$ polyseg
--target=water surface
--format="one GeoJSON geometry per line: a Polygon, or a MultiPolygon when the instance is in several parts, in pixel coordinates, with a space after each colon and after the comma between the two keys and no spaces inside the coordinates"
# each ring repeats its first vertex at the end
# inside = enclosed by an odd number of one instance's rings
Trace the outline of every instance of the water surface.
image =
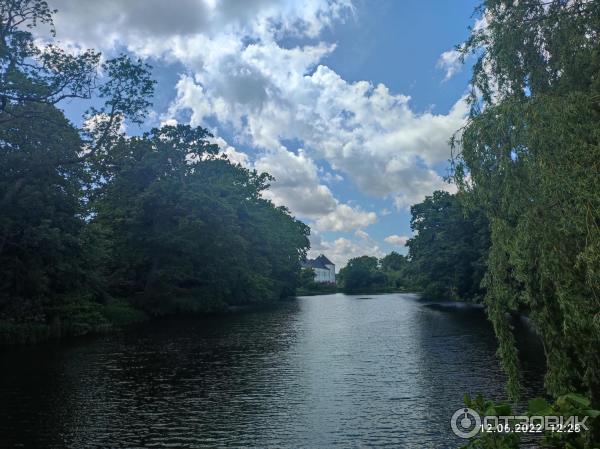
{"type": "MultiPolygon", "coordinates": [[[[5,350],[0,356],[0,445],[8,447],[78,448],[101,447],[345,447],[456,448],[463,442],[451,434],[449,418],[462,404],[464,393],[481,393],[491,398],[502,398],[505,378],[495,358],[496,341],[481,309],[454,304],[429,305],[408,294],[346,296],[338,295],[304,297],[271,310],[198,320],[152,322],[130,331],[92,338],[5,350]]],[[[530,395],[541,392],[542,359],[539,346],[524,328],[525,385],[530,395]]]]}

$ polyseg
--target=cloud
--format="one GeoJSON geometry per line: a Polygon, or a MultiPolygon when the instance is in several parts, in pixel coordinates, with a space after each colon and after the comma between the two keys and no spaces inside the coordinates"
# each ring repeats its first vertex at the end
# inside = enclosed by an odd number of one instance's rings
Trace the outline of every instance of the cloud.
{"type": "Polygon", "coordinates": [[[462,67],[462,63],[460,60],[461,53],[456,49],[443,52],[440,56],[437,63],[437,67],[445,71],[445,76],[444,81],[447,81],[460,71],[462,67]]]}
{"type": "MultiPolygon", "coordinates": [[[[436,65],[440,69],[446,72],[443,81],[448,80],[461,71],[463,63],[460,61],[461,51],[456,49],[452,49],[442,53],[439,58],[436,65]]],[[[487,29],[489,20],[486,12],[480,17],[476,19],[472,29],[475,32],[479,32],[487,29]]]]}
{"type": "Polygon", "coordinates": [[[50,7],[59,9],[55,21],[61,39],[88,46],[99,47],[106,49],[124,45],[130,50],[140,54],[153,54],[170,51],[175,41],[202,34],[209,37],[232,33],[240,35],[271,36],[295,35],[315,38],[326,27],[348,15],[353,9],[350,0],[306,0],[302,1],[256,0],[178,0],[176,5],[162,0],[104,0],[100,2],[93,0],[49,0],[50,7]]]}
{"type": "Polygon", "coordinates": [[[353,234],[358,237],[364,240],[366,240],[370,239],[370,237],[368,233],[362,230],[358,230],[353,234]]]}
{"type": "Polygon", "coordinates": [[[313,161],[301,150],[296,154],[283,148],[273,151],[267,152],[256,161],[253,166],[257,171],[270,173],[275,179],[266,195],[270,199],[276,204],[287,206],[296,214],[314,221],[313,227],[321,231],[347,231],[366,227],[376,222],[378,216],[373,212],[366,212],[359,208],[344,204],[337,200],[329,188],[320,182],[317,167],[313,161]]]}
{"type": "Polygon", "coordinates": [[[412,181],[405,190],[394,197],[394,204],[397,209],[408,209],[411,205],[419,203],[423,201],[427,195],[430,195],[433,191],[438,190],[448,191],[453,194],[457,192],[457,188],[455,184],[450,184],[442,180],[436,173],[431,170],[429,174],[417,173],[411,177],[412,181]]]}
{"type": "Polygon", "coordinates": [[[230,145],[223,138],[219,137],[214,137],[209,139],[209,142],[218,145],[220,150],[220,154],[225,155],[232,163],[241,165],[246,168],[252,168],[249,157],[246,153],[238,151],[236,148],[230,145]]]}
{"type": "MultiPolygon", "coordinates": [[[[160,58],[184,68],[176,85],[176,98],[160,119],[175,119],[214,129],[215,125],[231,134],[235,146],[252,148],[253,158],[222,140],[223,153],[242,165],[271,173],[276,179],[267,195],[274,203],[288,206],[293,212],[310,223],[317,232],[362,230],[377,221],[377,214],[337,199],[328,185],[341,178],[354,184],[362,193],[389,199],[399,208],[404,208],[438,189],[451,189],[435,170],[450,157],[448,140],[463,124],[468,112],[467,102],[460,98],[447,114],[418,113],[411,106],[409,96],[392,92],[384,85],[364,81],[348,82],[323,62],[335,49],[335,43],[322,41],[323,30],[354,13],[350,0],[181,0],[176,7],[161,0],[108,0],[101,2],[90,0],[51,0],[51,6],[60,9],[56,19],[58,37],[68,44],[77,43],[112,50],[127,49],[134,54],[160,58]],[[295,152],[288,149],[287,141],[297,141],[303,149],[295,152]],[[327,171],[318,168],[323,160],[327,171]]],[[[357,241],[341,238],[327,244],[342,259],[355,251],[379,251],[374,241],[359,237],[357,241]]],[[[455,58],[451,54],[447,59],[450,64],[455,58]]]]}
{"type": "Polygon", "coordinates": [[[183,77],[177,85],[178,97],[170,112],[191,111],[192,123],[203,124],[211,117],[231,126],[240,139],[253,146],[266,150],[278,149],[286,139],[298,139],[314,157],[326,160],[335,172],[341,172],[364,192],[381,197],[404,198],[404,202],[417,200],[446,185],[431,166],[448,160],[450,156],[448,140],[464,122],[469,107],[461,98],[447,114],[416,114],[409,106],[409,97],[391,94],[384,85],[374,86],[367,82],[348,83],[328,67],[319,64],[311,74],[311,67],[330,50],[325,46],[288,50],[269,43],[241,49],[236,62],[241,66],[252,65],[252,69],[228,69],[231,73],[244,72],[257,78],[262,73],[262,94],[248,102],[236,97],[226,97],[223,92],[236,92],[238,88],[212,88],[212,83],[203,80],[221,76],[221,83],[236,85],[242,82],[236,77],[227,77],[222,70],[183,77]],[[289,70],[295,64],[296,70],[289,70]]]}
{"type": "Polygon", "coordinates": [[[375,223],[377,220],[377,216],[375,212],[367,212],[363,211],[359,208],[350,206],[345,204],[337,204],[334,211],[317,219],[314,226],[317,230],[344,231],[350,231],[359,228],[363,228],[375,223]]]}
{"type": "Polygon", "coordinates": [[[477,32],[478,31],[486,30],[488,27],[489,22],[490,18],[488,17],[489,13],[487,9],[482,16],[477,19],[476,19],[475,23],[473,27],[473,30],[477,32]]]}
{"type": "Polygon", "coordinates": [[[388,243],[397,246],[401,246],[401,247],[405,246],[407,242],[410,237],[407,236],[391,235],[383,239],[388,243]]]}
{"type": "Polygon", "coordinates": [[[325,182],[329,184],[343,181],[344,179],[342,176],[337,173],[332,173],[324,170],[320,168],[319,171],[321,179],[325,182]]]}
{"type": "Polygon", "coordinates": [[[323,239],[320,234],[317,232],[310,235],[311,244],[310,257],[315,257],[322,253],[326,254],[328,258],[334,262],[337,272],[346,265],[350,258],[359,257],[365,255],[373,256],[379,258],[383,257],[385,254],[371,238],[365,239],[361,237],[357,239],[352,239],[340,237],[331,241],[323,239]]]}

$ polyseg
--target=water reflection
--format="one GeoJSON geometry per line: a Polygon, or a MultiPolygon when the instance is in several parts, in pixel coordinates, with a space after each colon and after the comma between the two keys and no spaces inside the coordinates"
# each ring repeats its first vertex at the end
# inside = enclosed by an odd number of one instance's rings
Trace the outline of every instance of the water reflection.
{"type": "MultiPolygon", "coordinates": [[[[368,300],[342,295],[303,298],[273,310],[211,319],[154,323],[129,332],[92,339],[9,350],[0,357],[3,368],[0,378],[1,441],[8,446],[45,447],[197,447],[233,446],[280,447],[353,447],[390,445],[400,447],[457,447],[459,442],[449,432],[449,418],[459,405],[465,392],[481,392],[492,398],[502,396],[504,378],[494,357],[495,343],[492,331],[481,310],[426,306],[412,295],[377,295],[368,300]]],[[[536,360],[528,366],[531,392],[539,390],[540,365],[536,360]]]]}

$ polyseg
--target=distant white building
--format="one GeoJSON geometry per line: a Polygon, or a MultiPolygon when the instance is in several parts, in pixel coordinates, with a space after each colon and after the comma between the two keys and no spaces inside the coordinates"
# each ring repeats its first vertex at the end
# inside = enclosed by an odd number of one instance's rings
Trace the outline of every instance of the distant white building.
{"type": "Polygon", "coordinates": [[[314,281],[318,283],[329,283],[336,284],[335,271],[335,265],[325,256],[322,254],[315,259],[310,259],[303,263],[302,266],[304,268],[312,268],[315,273],[315,277],[314,281]]]}

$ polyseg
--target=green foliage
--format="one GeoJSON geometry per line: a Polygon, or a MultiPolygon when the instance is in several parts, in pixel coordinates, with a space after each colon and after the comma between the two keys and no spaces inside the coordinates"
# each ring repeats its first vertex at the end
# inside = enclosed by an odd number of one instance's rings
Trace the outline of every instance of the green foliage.
{"type": "Polygon", "coordinates": [[[408,242],[410,260],[416,283],[422,291],[424,298],[437,299],[446,298],[479,301],[483,295],[481,281],[485,272],[489,245],[489,233],[487,219],[479,210],[466,210],[460,196],[441,191],[437,191],[422,202],[411,207],[411,227],[416,234],[408,242]]]}
{"type": "Polygon", "coordinates": [[[90,146],[94,151],[104,144],[108,136],[116,131],[125,118],[139,124],[145,116],[150,105],[149,98],[153,95],[154,81],[150,79],[148,66],[140,61],[133,61],[123,55],[100,64],[101,54],[90,49],[73,55],[52,44],[41,47],[36,43],[30,30],[39,24],[45,24],[54,36],[52,12],[44,0],[4,0],[0,7],[0,124],[19,117],[42,121],[45,115],[35,108],[17,108],[25,104],[53,106],[67,99],[90,99],[94,96],[105,101],[100,108],[91,107],[86,116],[97,120],[94,133],[96,139],[90,146]]]}
{"type": "Polygon", "coordinates": [[[231,305],[287,297],[294,292],[300,260],[308,247],[308,227],[290,216],[287,210],[275,207],[260,195],[268,186],[269,176],[250,171],[216,155],[218,148],[205,140],[210,136],[205,129],[180,125],[155,129],[141,137],[121,138],[116,143],[110,156],[119,162],[106,164],[105,178],[109,180],[98,195],[97,214],[93,222],[109,235],[111,243],[107,274],[109,289],[115,295],[139,298],[138,305],[153,313],[163,313],[172,306],[162,304],[168,297],[188,296],[191,291],[197,292],[199,302],[213,297],[231,305]]]}
{"type": "Polygon", "coordinates": [[[9,122],[0,122],[0,201],[2,213],[0,217],[0,319],[37,320],[44,318],[44,308],[53,297],[66,294],[79,287],[83,280],[83,252],[80,237],[84,223],[83,187],[87,176],[81,166],[60,162],[76,156],[80,150],[82,142],[77,132],[66,120],[61,112],[48,105],[31,104],[23,106],[9,106],[19,116],[9,122]],[[22,117],[19,111],[27,109],[44,116],[44,120],[30,120],[22,117]]]}
{"type": "Polygon", "coordinates": [[[303,268],[300,273],[298,282],[298,286],[309,289],[316,285],[315,280],[314,282],[315,276],[315,272],[313,268],[303,268]]]}
{"type": "Polygon", "coordinates": [[[132,307],[130,304],[122,300],[111,300],[100,309],[100,312],[105,319],[114,327],[122,327],[130,324],[142,322],[147,319],[147,315],[141,311],[132,307]]]}
{"type": "Polygon", "coordinates": [[[2,321],[0,324],[0,345],[19,344],[26,344],[35,343],[46,340],[52,336],[50,325],[43,323],[30,322],[26,323],[18,323],[2,321]]]}
{"type": "Polygon", "coordinates": [[[376,291],[386,286],[387,280],[385,275],[380,269],[379,262],[376,257],[365,256],[361,256],[349,260],[346,266],[339,271],[338,280],[345,292],[363,292],[376,291]]]}
{"type": "MultiPolygon", "coordinates": [[[[516,432],[480,432],[476,436],[469,440],[468,444],[461,446],[461,449],[518,449],[520,441],[520,434],[516,432]]],[[[495,403],[490,400],[485,400],[482,395],[478,395],[473,399],[467,394],[464,401],[466,406],[478,413],[482,418],[485,416],[512,416],[512,408],[510,404],[506,403],[495,403]]]]}
{"type": "Polygon", "coordinates": [[[122,55],[101,63],[100,54],[90,50],[72,55],[51,44],[44,48],[36,46],[30,29],[43,22],[53,33],[52,12],[44,0],[7,0],[0,3],[0,327],[8,341],[25,341],[28,329],[37,336],[85,334],[144,319],[144,312],[155,314],[220,311],[229,305],[275,300],[294,294],[301,261],[307,255],[309,227],[292,217],[287,209],[275,206],[262,195],[272,178],[233,164],[219,154],[218,146],[209,143],[210,134],[204,129],[185,126],[166,126],[135,137],[125,136],[121,130],[126,123],[143,123],[154,88],[149,66],[122,55]],[[80,130],[67,121],[58,107],[62,99],[95,100],[84,116],[85,125],[80,130]]]}
{"type": "Polygon", "coordinates": [[[380,266],[383,272],[387,272],[402,271],[408,265],[408,261],[406,257],[394,251],[383,257],[380,261],[380,266]]]}
{"type": "Polygon", "coordinates": [[[412,269],[410,262],[407,257],[400,254],[394,251],[393,251],[380,259],[380,268],[385,276],[387,286],[392,289],[410,290],[415,288],[412,269]]]}
{"type": "Polygon", "coordinates": [[[111,323],[107,319],[102,312],[103,306],[96,302],[87,298],[76,297],[63,299],[60,304],[47,311],[53,318],[50,322],[51,326],[55,328],[55,332],[65,336],[77,336],[106,331],[111,327],[111,323]]]}
{"type": "Polygon", "coordinates": [[[124,119],[139,120],[145,113],[154,83],[149,81],[147,67],[123,57],[104,63],[105,75],[99,81],[98,67],[100,55],[90,50],[73,56],[52,45],[42,48],[35,44],[30,29],[41,23],[52,26],[52,12],[44,1],[22,0],[6,0],[0,7],[0,174],[0,320],[14,323],[43,322],[51,319],[47,312],[67,297],[78,297],[82,290],[99,290],[93,281],[93,251],[85,218],[92,212],[89,194],[98,174],[90,162],[99,156],[94,137],[70,124],[55,104],[68,98],[88,99],[95,94],[106,101],[107,108],[100,109],[107,124],[102,134],[113,134],[124,119]]]}
{"type": "Polygon", "coordinates": [[[425,299],[448,299],[480,301],[484,294],[481,284],[485,273],[490,242],[489,224],[481,210],[467,207],[471,195],[466,193],[454,195],[441,191],[437,191],[422,202],[411,207],[411,226],[416,235],[407,241],[409,252],[407,257],[393,251],[379,261],[375,258],[365,256],[351,260],[340,272],[339,281],[345,291],[351,292],[388,291],[420,291],[425,299]]]}
{"type": "MultiPolygon", "coordinates": [[[[600,102],[600,4],[596,2],[529,1],[513,2],[485,1],[482,6],[488,26],[474,31],[462,50],[479,55],[473,74],[472,110],[470,120],[455,145],[461,151],[456,157],[455,177],[462,190],[471,192],[490,220],[492,242],[486,279],[488,312],[500,341],[500,357],[509,375],[510,394],[515,398],[518,391],[517,355],[511,330],[506,321],[507,311],[519,311],[528,314],[544,343],[547,360],[546,387],[554,396],[575,390],[589,393],[594,407],[600,408],[600,167],[600,102]]],[[[596,429],[596,438],[600,441],[600,429],[596,429]]]]}
{"type": "Polygon", "coordinates": [[[379,260],[375,257],[363,256],[348,260],[348,264],[342,269],[338,275],[338,283],[342,288],[343,291],[350,293],[380,293],[415,290],[416,287],[413,280],[413,274],[411,264],[407,257],[396,252],[392,252],[379,260]]]}
{"type": "Polygon", "coordinates": [[[39,117],[35,109],[12,110],[9,106],[20,105],[24,103],[54,105],[62,100],[70,98],[90,98],[97,75],[96,70],[100,57],[98,53],[89,50],[74,56],[51,44],[41,48],[34,42],[34,38],[29,30],[39,24],[43,24],[49,27],[52,35],[54,35],[52,16],[53,11],[49,9],[47,2],[39,0],[4,0],[0,7],[0,110],[2,114],[0,122],[16,117],[39,117]]]}

